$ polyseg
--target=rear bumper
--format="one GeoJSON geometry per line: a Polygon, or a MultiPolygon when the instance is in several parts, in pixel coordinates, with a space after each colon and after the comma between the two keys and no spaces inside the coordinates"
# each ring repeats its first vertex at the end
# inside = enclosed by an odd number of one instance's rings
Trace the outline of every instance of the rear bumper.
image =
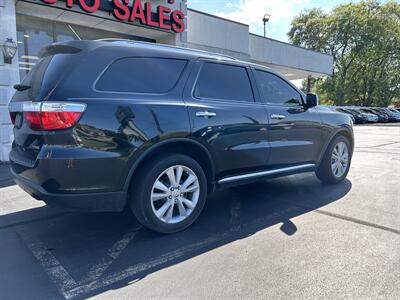
{"type": "Polygon", "coordinates": [[[125,207],[127,196],[126,192],[107,192],[99,193],[69,194],[49,193],[41,186],[23,177],[18,175],[11,169],[11,172],[16,183],[26,192],[34,198],[38,200],[43,200],[46,204],[59,206],[74,210],[93,212],[116,211],[122,211],[125,207]]]}

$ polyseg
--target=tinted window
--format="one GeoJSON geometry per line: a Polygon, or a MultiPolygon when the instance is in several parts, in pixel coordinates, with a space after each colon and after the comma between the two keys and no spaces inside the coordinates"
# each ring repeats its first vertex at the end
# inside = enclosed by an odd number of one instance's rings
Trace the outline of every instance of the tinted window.
{"type": "Polygon", "coordinates": [[[372,113],[372,111],[367,109],[359,109],[363,112],[368,113],[372,113]]]}
{"type": "Polygon", "coordinates": [[[349,111],[355,113],[355,114],[359,114],[360,112],[356,110],[352,109],[349,109],[349,111]]]}
{"type": "Polygon", "coordinates": [[[261,95],[267,103],[275,104],[292,105],[297,105],[302,103],[300,94],[291,86],[286,82],[277,76],[271,73],[256,70],[255,74],[257,82],[260,88],[261,95]]]}
{"type": "Polygon", "coordinates": [[[71,67],[71,62],[73,58],[74,54],[58,54],[54,55],[46,56],[38,61],[38,62],[23,80],[21,84],[27,85],[32,87],[27,91],[29,96],[30,100],[36,99],[39,95],[46,95],[50,90],[54,88],[61,78],[64,73],[71,67]]]}
{"type": "Polygon", "coordinates": [[[187,61],[183,60],[159,58],[144,58],[139,57],[135,58],[127,58],[121,59],[112,64],[105,72],[97,83],[96,87],[98,90],[120,92],[151,93],[164,93],[170,90],[174,87],[183,71],[187,61]]]}
{"type": "Polygon", "coordinates": [[[215,99],[238,101],[254,101],[253,94],[246,68],[242,67],[222,64],[210,63],[204,63],[201,69],[195,90],[195,96],[200,98],[215,99]]]}

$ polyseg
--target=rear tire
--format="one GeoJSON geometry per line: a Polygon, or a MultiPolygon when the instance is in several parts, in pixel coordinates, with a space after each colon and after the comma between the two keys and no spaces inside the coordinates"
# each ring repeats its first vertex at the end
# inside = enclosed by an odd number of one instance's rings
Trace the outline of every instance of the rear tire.
{"type": "Polygon", "coordinates": [[[351,163],[351,146],[349,140],[344,135],[339,135],[332,140],[327,149],[316,173],[317,176],[321,181],[332,184],[336,184],[342,182],[346,177],[349,171],[351,163]]]}
{"type": "Polygon", "coordinates": [[[188,156],[179,154],[169,154],[154,159],[141,168],[134,178],[131,188],[131,208],[134,214],[142,225],[154,231],[162,233],[173,233],[181,231],[185,229],[193,223],[199,216],[205,204],[207,193],[207,184],[206,177],[202,168],[195,160],[188,156]]]}

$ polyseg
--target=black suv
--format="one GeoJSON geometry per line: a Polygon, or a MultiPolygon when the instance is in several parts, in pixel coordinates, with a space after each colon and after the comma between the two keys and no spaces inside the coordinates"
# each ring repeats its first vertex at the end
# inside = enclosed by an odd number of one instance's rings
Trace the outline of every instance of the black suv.
{"type": "Polygon", "coordinates": [[[10,155],[12,173],[18,185],[35,198],[74,209],[93,211],[120,211],[129,206],[140,222],[155,231],[169,233],[184,229],[196,220],[204,206],[207,195],[217,189],[245,183],[267,177],[314,171],[321,180],[330,183],[339,183],[345,178],[349,170],[353,148],[353,132],[351,119],[343,114],[319,108],[315,94],[305,95],[288,81],[268,68],[221,55],[200,51],[132,41],[110,40],[106,41],[74,41],[47,46],[41,52],[39,62],[20,84],[15,86],[16,92],[9,106],[10,115],[14,124],[14,141],[10,155]]]}

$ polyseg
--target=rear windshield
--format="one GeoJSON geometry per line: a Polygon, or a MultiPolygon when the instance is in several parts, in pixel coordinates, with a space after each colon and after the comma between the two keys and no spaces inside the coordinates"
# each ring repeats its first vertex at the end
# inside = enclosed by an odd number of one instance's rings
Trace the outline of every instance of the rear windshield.
{"type": "Polygon", "coordinates": [[[163,58],[135,57],[121,59],[115,62],[109,67],[106,70],[96,84],[96,89],[102,91],[133,93],[166,93],[174,87],[179,79],[188,61],[184,60],[163,58]]]}
{"type": "Polygon", "coordinates": [[[74,54],[69,54],[61,53],[59,54],[51,55],[43,57],[39,61],[35,66],[27,75],[22,82],[23,85],[26,85],[32,87],[27,91],[29,99],[24,100],[44,100],[42,98],[48,95],[48,94],[57,84],[61,79],[62,76],[70,66],[71,59],[74,54]]]}

